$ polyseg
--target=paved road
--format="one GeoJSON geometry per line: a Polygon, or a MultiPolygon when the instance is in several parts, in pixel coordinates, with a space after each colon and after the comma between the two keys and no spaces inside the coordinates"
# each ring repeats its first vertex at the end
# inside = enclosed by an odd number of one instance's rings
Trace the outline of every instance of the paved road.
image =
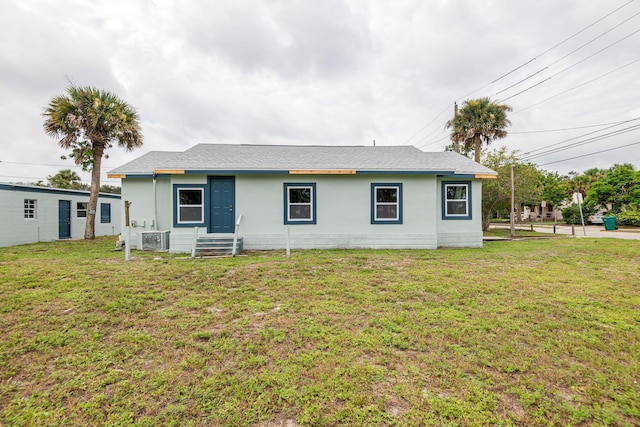
{"type": "MultiPolygon", "coordinates": [[[[602,225],[585,225],[586,237],[581,225],[575,225],[575,236],[581,238],[614,238],[636,240],[640,240],[640,230],[634,231],[625,231],[624,229],[620,229],[613,231],[606,231],[602,225]]],[[[554,225],[539,225],[533,224],[533,231],[545,233],[554,233],[554,225]]],[[[568,235],[572,234],[572,228],[570,225],[562,224],[556,224],[556,234],[563,234],[568,235]]],[[[530,230],[530,224],[528,223],[516,224],[516,229],[530,230]]],[[[502,224],[496,225],[492,224],[491,228],[510,228],[508,224],[502,224]]]]}

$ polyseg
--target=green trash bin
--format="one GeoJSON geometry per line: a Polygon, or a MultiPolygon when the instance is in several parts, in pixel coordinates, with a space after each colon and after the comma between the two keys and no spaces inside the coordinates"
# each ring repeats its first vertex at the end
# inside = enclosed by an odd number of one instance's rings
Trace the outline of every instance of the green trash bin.
{"type": "Polygon", "coordinates": [[[602,218],[605,229],[606,230],[615,230],[616,228],[616,223],[617,217],[615,216],[607,216],[602,218]]]}

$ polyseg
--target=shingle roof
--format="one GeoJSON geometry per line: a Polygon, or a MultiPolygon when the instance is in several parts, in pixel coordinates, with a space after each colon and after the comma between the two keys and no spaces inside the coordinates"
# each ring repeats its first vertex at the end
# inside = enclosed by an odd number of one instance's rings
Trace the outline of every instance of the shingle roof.
{"type": "Polygon", "coordinates": [[[424,152],[412,146],[324,146],[199,144],[183,152],[150,152],[109,172],[109,174],[122,174],[126,175],[151,174],[159,170],[212,171],[229,171],[244,172],[306,170],[351,170],[373,172],[444,172],[459,174],[472,174],[495,175],[495,172],[465,157],[453,152],[424,152]]]}

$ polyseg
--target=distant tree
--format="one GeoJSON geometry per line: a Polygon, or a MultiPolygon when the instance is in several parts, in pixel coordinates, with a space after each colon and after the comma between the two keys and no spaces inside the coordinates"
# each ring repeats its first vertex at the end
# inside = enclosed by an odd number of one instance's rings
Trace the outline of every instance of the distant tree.
{"type": "Polygon", "coordinates": [[[88,190],[91,188],[87,185],[82,183],[80,178],[76,172],[69,169],[64,169],[53,175],[47,176],[48,183],[50,187],[65,189],[84,190],[88,190]]]}
{"type": "Polygon", "coordinates": [[[514,165],[515,203],[519,205],[526,202],[535,203],[540,202],[543,189],[543,175],[533,163],[524,163],[518,160],[516,151],[508,153],[504,147],[498,150],[487,152],[483,158],[482,164],[498,172],[498,178],[483,180],[482,221],[483,232],[489,228],[490,220],[495,212],[505,209],[510,212],[511,190],[511,177],[510,169],[512,164],[514,165]]]}
{"type": "Polygon", "coordinates": [[[574,171],[569,172],[570,182],[573,192],[579,192],[585,197],[591,185],[595,182],[603,178],[606,173],[606,169],[591,168],[580,174],[574,171]]]}
{"type": "Polygon", "coordinates": [[[466,148],[462,145],[452,142],[452,143],[446,146],[445,145],[444,151],[452,151],[467,157],[471,158],[471,154],[473,150],[473,149],[468,147],[466,148]]]}
{"type": "Polygon", "coordinates": [[[52,98],[42,114],[45,118],[44,127],[45,132],[52,137],[59,138],[58,144],[63,148],[71,150],[75,163],[83,166],[83,170],[91,170],[91,192],[88,207],[88,212],[84,236],[86,240],[95,238],[95,217],[100,184],[101,161],[106,150],[115,144],[129,151],[141,146],[143,142],[137,113],[135,109],[112,93],[91,87],[81,87],[72,85],[67,88],[67,94],[52,98]]]}
{"type": "Polygon", "coordinates": [[[446,123],[446,127],[451,129],[450,139],[455,144],[461,146],[464,151],[469,152],[473,149],[476,162],[480,163],[482,143],[489,145],[493,140],[505,138],[507,134],[506,128],[512,123],[507,119],[507,112],[513,110],[508,105],[494,103],[489,97],[485,97],[474,100],[466,100],[460,109],[455,113],[453,118],[446,123]]]}
{"type": "MultiPolygon", "coordinates": [[[[555,207],[564,201],[570,198],[573,190],[568,176],[561,176],[556,172],[543,172],[543,184],[542,199],[555,207]]],[[[554,214],[558,210],[554,209],[554,214]]]]}
{"type": "Polygon", "coordinates": [[[100,192],[104,193],[121,194],[121,187],[108,185],[102,185],[100,188],[100,192]]]}
{"type": "Polygon", "coordinates": [[[627,210],[640,210],[640,171],[636,171],[634,166],[630,164],[624,164],[622,165],[616,165],[605,171],[600,179],[592,183],[587,191],[587,196],[584,202],[587,207],[594,208],[599,206],[603,207],[610,205],[612,210],[616,212],[627,210]]]}

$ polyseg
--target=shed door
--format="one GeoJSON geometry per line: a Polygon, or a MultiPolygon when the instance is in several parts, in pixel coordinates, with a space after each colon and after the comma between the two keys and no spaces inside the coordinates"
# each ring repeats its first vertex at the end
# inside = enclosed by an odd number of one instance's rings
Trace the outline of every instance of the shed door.
{"type": "Polygon", "coordinates": [[[209,177],[209,186],[211,193],[211,203],[209,227],[208,232],[217,233],[233,233],[235,230],[235,179],[233,176],[229,177],[216,177],[209,177]]]}
{"type": "Polygon", "coordinates": [[[67,239],[71,237],[71,201],[65,200],[59,200],[59,239],[67,239]]]}

